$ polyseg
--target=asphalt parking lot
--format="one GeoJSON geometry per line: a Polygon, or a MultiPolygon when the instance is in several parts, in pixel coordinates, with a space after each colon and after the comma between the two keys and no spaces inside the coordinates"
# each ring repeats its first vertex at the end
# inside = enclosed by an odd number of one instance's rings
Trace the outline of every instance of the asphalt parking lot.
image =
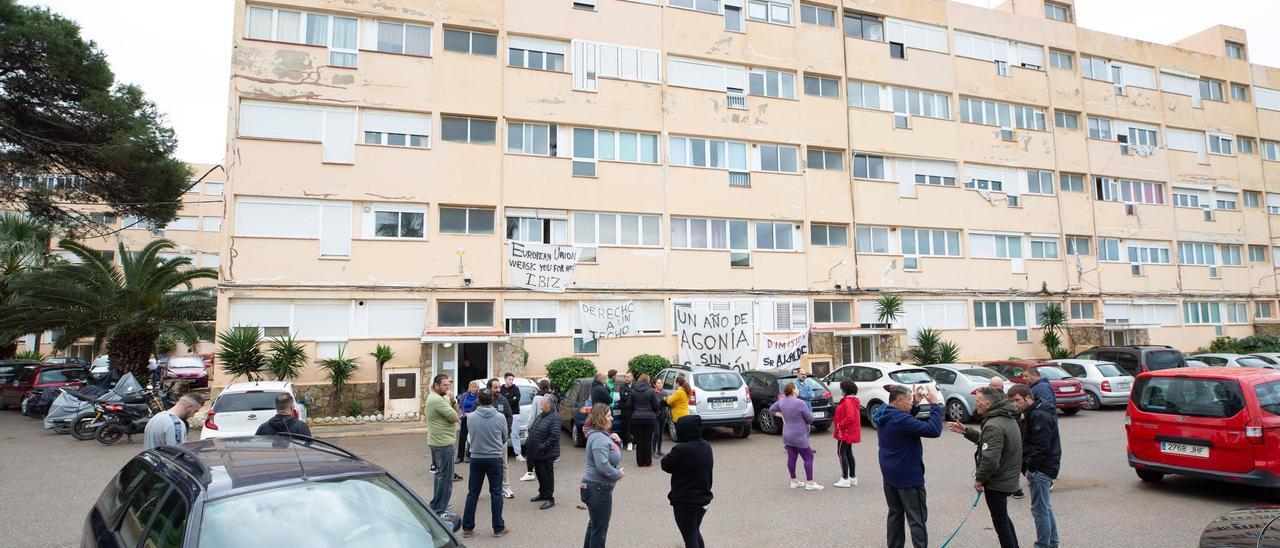
{"type": "MultiPolygon", "coordinates": [[[[817,480],[828,488],[820,493],[789,489],[780,437],[755,433],[747,439],[731,439],[727,432],[711,436],[716,459],[714,499],[704,523],[703,534],[710,545],[884,546],[884,505],[874,431],[864,426],[863,443],[855,447],[860,486],[839,490],[830,485],[838,478],[835,445],[828,433],[814,435],[817,480]]],[[[1053,492],[1063,545],[1194,546],[1204,525],[1227,510],[1270,502],[1266,491],[1174,476],[1157,485],[1141,484],[1126,464],[1122,408],[1060,417],[1064,449],[1063,472],[1053,492]]],[[[6,529],[0,536],[0,546],[78,546],[85,514],[117,469],[141,449],[141,438],[111,448],[43,431],[38,422],[8,410],[0,413],[0,500],[5,502],[6,529]]],[[[506,501],[505,517],[514,534],[501,540],[489,537],[487,493],[482,496],[476,537],[468,540],[467,546],[559,546],[580,544],[587,520],[586,512],[577,508],[577,485],[583,469],[583,450],[572,447],[565,437],[556,479],[557,507],[543,512],[527,500],[535,494],[536,483],[513,482],[517,497],[506,501]]],[[[666,497],[670,477],[658,468],[636,469],[633,453],[625,453],[623,465],[628,475],[617,487],[609,539],[612,546],[680,546],[666,497]]],[[[930,545],[937,546],[951,533],[972,504],[972,445],[960,436],[946,431],[941,439],[926,442],[930,545]]],[[[431,498],[425,435],[396,435],[341,439],[336,442],[399,476],[425,499],[431,498]]],[[[979,506],[951,546],[992,546],[996,542],[984,504],[979,506]]],[[[1029,547],[1035,538],[1027,500],[1009,502],[1021,543],[1029,547]]],[[[454,484],[453,505],[462,512],[466,480],[454,484]]],[[[523,473],[524,463],[511,460],[513,475],[523,473]]]]}

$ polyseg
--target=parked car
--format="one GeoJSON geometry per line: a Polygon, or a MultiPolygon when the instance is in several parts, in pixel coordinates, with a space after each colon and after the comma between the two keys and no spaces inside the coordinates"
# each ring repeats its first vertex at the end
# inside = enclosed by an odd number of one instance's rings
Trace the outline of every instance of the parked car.
{"type": "Polygon", "coordinates": [[[89,368],[90,376],[95,381],[110,375],[110,361],[109,356],[104,354],[99,356],[92,361],[89,368]]]}
{"type": "Polygon", "coordinates": [[[1214,519],[1203,531],[1198,544],[1199,548],[1219,548],[1228,547],[1255,548],[1280,546],[1280,506],[1266,505],[1239,509],[1228,512],[1214,519]]]}
{"type": "Polygon", "coordinates": [[[1130,396],[1133,381],[1133,377],[1113,363],[1093,360],[1073,359],[1050,360],[1082,383],[1086,399],[1085,409],[1096,410],[1106,406],[1121,406],[1126,404],[1130,396]]]}
{"type": "Polygon", "coordinates": [[[164,379],[171,381],[187,381],[189,388],[204,388],[208,386],[208,375],[203,361],[197,356],[185,356],[183,357],[173,357],[169,359],[167,368],[164,374],[164,379]]]}
{"type": "Polygon", "coordinates": [[[1198,360],[1190,359],[1186,359],[1185,362],[1187,365],[1187,367],[1208,367],[1208,364],[1205,363],[1198,360]]]}
{"type": "Polygon", "coordinates": [[[569,432],[574,447],[585,447],[586,438],[582,428],[585,423],[586,415],[583,411],[586,401],[590,396],[591,388],[594,378],[588,377],[574,380],[569,389],[562,392],[559,404],[559,410],[562,428],[569,432]]]}
{"type": "MultiPolygon", "coordinates": [[[[778,400],[785,385],[790,382],[799,382],[797,376],[789,370],[770,369],[772,370],[749,370],[741,373],[750,393],[756,424],[764,434],[782,434],[782,421],[769,412],[770,407],[778,400]]],[[[834,408],[831,391],[821,383],[811,377],[807,377],[804,382],[815,392],[812,402],[813,426],[816,431],[827,431],[834,421],[834,408]]]]}
{"type": "Polygon", "coordinates": [[[1012,383],[993,369],[965,364],[935,364],[924,366],[934,380],[944,403],[944,413],[947,420],[963,423],[969,422],[976,412],[976,397],[978,389],[989,386],[991,378],[1000,378],[1004,383],[1006,393],[1012,383]]]}
{"type": "Polygon", "coordinates": [[[215,360],[215,353],[205,353],[203,354],[199,354],[198,356],[204,363],[207,369],[214,366],[215,360]]]}
{"type": "Polygon", "coordinates": [[[1209,367],[1145,373],[1137,378],[1125,418],[1129,464],[1143,482],[1158,482],[1167,474],[1178,474],[1270,488],[1280,488],[1280,370],[1239,367],[1209,367]]]}
{"type": "Polygon", "coordinates": [[[1251,353],[1250,356],[1256,357],[1277,368],[1280,368],[1280,353],[1267,352],[1251,353]]]}
{"type": "Polygon", "coordinates": [[[342,545],[357,546],[461,546],[453,534],[461,522],[455,515],[446,524],[409,488],[389,472],[337,446],[315,439],[272,436],[202,441],[144,451],[126,463],[105,488],[84,521],[81,547],[147,546],[194,547],[342,545]]]}
{"type": "MultiPolygon", "coordinates": [[[[731,369],[714,367],[695,367],[675,366],[661,370],[655,378],[655,382],[660,383],[668,397],[676,390],[676,378],[683,377],[688,381],[691,389],[688,406],[690,415],[700,415],[703,427],[730,427],[736,437],[745,438],[751,434],[754,415],[750,393],[740,373],[731,369]]],[[[676,439],[675,424],[668,418],[664,425],[668,429],[671,439],[676,439]]]]}
{"type": "Polygon", "coordinates": [[[1014,383],[1025,384],[1024,373],[1029,368],[1035,368],[1054,390],[1057,407],[1067,415],[1074,415],[1084,407],[1087,401],[1081,381],[1076,379],[1056,364],[1046,362],[1042,363],[1026,361],[1009,360],[988,363],[984,365],[1003,375],[1014,383]]]}
{"type": "Polygon", "coordinates": [[[513,381],[520,391],[520,399],[519,401],[520,413],[516,418],[518,429],[517,434],[522,447],[528,436],[528,421],[531,415],[535,414],[537,411],[532,408],[533,397],[537,392],[537,387],[536,382],[530,379],[521,377],[516,377],[513,381]]]}
{"type": "Polygon", "coordinates": [[[201,434],[201,439],[254,435],[259,426],[276,414],[275,399],[280,393],[289,393],[294,399],[294,416],[305,421],[307,417],[306,405],[310,403],[310,398],[299,398],[291,382],[283,381],[255,381],[231,384],[215,399],[206,416],[201,434]]]}
{"type": "Polygon", "coordinates": [[[1245,367],[1269,369],[1277,368],[1267,361],[1259,357],[1249,355],[1225,353],[1207,353],[1191,356],[1191,358],[1212,367],[1245,367]]]}
{"type": "MultiPolygon", "coordinates": [[[[877,409],[888,401],[888,387],[898,384],[912,388],[916,386],[923,386],[938,393],[940,401],[942,397],[934,380],[925,369],[918,366],[886,362],[863,362],[842,366],[829,374],[821,380],[833,394],[833,403],[837,403],[842,396],[839,385],[844,379],[853,379],[858,389],[858,396],[864,407],[862,417],[875,428],[872,417],[877,409]]],[[[922,401],[919,406],[919,417],[928,417],[931,405],[922,401]]]]}
{"type": "Polygon", "coordinates": [[[1135,377],[1143,372],[1154,371],[1187,366],[1184,354],[1180,351],[1170,346],[1164,345],[1135,345],[1133,346],[1096,346],[1079,353],[1074,357],[1078,359],[1086,359],[1111,362],[1116,364],[1130,375],[1135,377]]]}
{"type": "Polygon", "coordinates": [[[30,392],[34,390],[38,391],[46,388],[79,387],[83,386],[88,379],[88,374],[82,367],[50,365],[39,363],[23,366],[12,380],[6,384],[0,386],[0,410],[21,405],[30,392]]]}
{"type": "Polygon", "coordinates": [[[12,383],[22,369],[29,366],[39,366],[41,362],[30,360],[0,360],[0,385],[6,385],[12,383]]]}
{"type": "Polygon", "coordinates": [[[84,368],[88,368],[89,364],[84,359],[77,357],[61,356],[63,357],[54,357],[45,359],[44,363],[52,365],[67,365],[78,366],[84,368]]]}

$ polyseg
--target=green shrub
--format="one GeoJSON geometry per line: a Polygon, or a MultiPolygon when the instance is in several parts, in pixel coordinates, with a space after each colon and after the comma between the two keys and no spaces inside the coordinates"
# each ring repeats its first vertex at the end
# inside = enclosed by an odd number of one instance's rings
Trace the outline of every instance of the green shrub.
{"type": "Polygon", "coordinates": [[[225,330],[218,335],[219,348],[216,354],[218,362],[222,367],[223,371],[229,374],[232,381],[237,378],[243,376],[250,381],[258,380],[260,374],[266,363],[266,358],[261,348],[261,336],[258,328],[250,326],[237,326],[225,330]]]}
{"type": "Polygon", "coordinates": [[[358,400],[352,400],[348,402],[347,411],[347,416],[359,416],[364,415],[364,406],[362,402],[358,400]]]}
{"type": "Polygon", "coordinates": [[[154,351],[155,356],[166,356],[171,354],[176,348],[176,342],[174,338],[166,334],[162,334],[155,340],[154,351]]]}
{"type": "Polygon", "coordinates": [[[35,350],[26,350],[15,354],[14,353],[13,359],[20,360],[30,360],[42,362],[47,359],[45,355],[35,350]]]}
{"type": "Polygon", "coordinates": [[[563,357],[551,361],[546,368],[550,382],[555,385],[562,394],[571,387],[574,380],[586,377],[594,377],[597,371],[594,363],[589,359],[578,357],[563,357]]]}
{"type": "Polygon", "coordinates": [[[628,369],[637,380],[642,375],[649,375],[652,379],[662,370],[671,366],[670,361],[665,357],[659,355],[649,354],[643,354],[633,357],[628,363],[628,369]]]}

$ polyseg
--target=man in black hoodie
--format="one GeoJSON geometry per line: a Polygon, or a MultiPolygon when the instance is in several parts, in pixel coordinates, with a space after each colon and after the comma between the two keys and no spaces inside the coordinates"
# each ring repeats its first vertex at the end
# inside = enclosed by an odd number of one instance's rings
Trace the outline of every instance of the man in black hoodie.
{"type": "Polygon", "coordinates": [[[668,497],[673,509],[675,521],[687,548],[701,548],[705,546],[700,531],[701,524],[712,498],[713,456],[710,444],[702,438],[702,424],[699,415],[688,415],[676,423],[677,443],[661,460],[662,470],[671,474],[671,487],[668,497]]]}
{"type": "Polygon", "coordinates": [[[310,437],[311,433],[306,423],[295,416],[294,399],[289,393],[281,393],[275,398],[276,415],[258,427],[254,435],[270,435],[285,434],[302,435],[310,437]]]}
{"type": "Polygon", "coordinates": [[[1032,390],[1025,385],[1015,385],[1009,391],[1010,400],[1023,412],[1022,429],[1023,449],[1022,472],[1027,478],[1032,500],[1031,511],[1036,529],[1036,548],[1058,548],[1059,537],[1050,497],[1052,484],[1059,473],[1061,456],[1061,445],[1055,408],[1035,398],[1032,390]]]}

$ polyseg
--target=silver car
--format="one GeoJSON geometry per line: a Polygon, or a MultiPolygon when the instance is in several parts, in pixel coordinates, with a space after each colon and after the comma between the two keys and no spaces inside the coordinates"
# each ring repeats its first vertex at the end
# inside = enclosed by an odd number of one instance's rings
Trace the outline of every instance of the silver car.
{"type": "Polygon", "coordinates": [[[1259,357],[1249,355],[1226,353],[1206,353],[1188,357],[1188,359],[1194,359],[1202,362],[1211,367],[1244,367],[1266,369],[1272,369],[1273,367],[1271,363],[1259,357]]]}
{"type": "Polygon", "coordinates": [[[1104,406],[1126,405],[1129,399],[1134,378],[1113,362],[1079,359],[1058,359],[1049,361],[1057,364],[1071,375],[1081,381],[1086,397],[1085,410],[1097,410],[1104,406]]]}
{"type": "Polygon", "coordinates": [[[933,378],[942,395],[945,407],[945,416],[947,420],[964,423],[971,420],[976,411],[976,398],[975,393],[978,389],[989,385],[992,378],[1000,378],[1006,392],[1012,383],[999,373],[987,368],[965,364],[935,364],[923,366],[933,378]]]}
{"type": "MultiPolygon", "coordinates": [[[[671,396],[676,388],[676,377],[686,378],[691,389],[688,406],[689,414],[700,416],[704,428],[716,426],[732,428],[736,437],[745,438],[751,434],[754,413],[748,389],[741,374],[728,368],[677,365],[663,370],[657,374],[655,382],[661,384],[666,395],[671,396]]],[[[675,424],[668,419],[666,425],[672,440],[676,439],[675,424]]]]}

